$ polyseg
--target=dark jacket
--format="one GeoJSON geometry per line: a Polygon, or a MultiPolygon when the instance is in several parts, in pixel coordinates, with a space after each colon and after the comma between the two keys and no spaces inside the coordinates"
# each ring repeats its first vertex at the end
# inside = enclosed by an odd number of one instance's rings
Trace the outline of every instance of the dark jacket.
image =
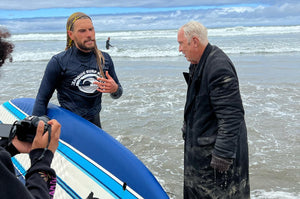
{"type": "MultiPolygon", "coordinates": [[[[47,66],[36,99],[32,115],[42,116],[47,114],[47,105],[55,89],[57,90],[57,97],[60,105],[65,108],[89,120],[93,119],[101,110],[102,93],[97,91],[96,92],[97,85],[92,84],[99,76],[99,68],[97,64],[96,57],[93,52],[85,53],[79,50],[75,47],[73,47],[52,57],[47,66]]],[[[122,88],[115,72],[113,62],[109,54],[102,52],[105,59],[104,73],[108,72],[111,77],[115,80],[119,87],[116,93],[111,94],[111,98],[119,98],[122,94],[122,88]]]]}
{"type": "Polygon", "coordinates": [[[250,193],[248,171],[248,155],[247,132],[244,117],[244,111],[240,94],[237,75],[233,64],[223,51],[217,47],[208,44],[204,52],[198,65],[190,65],[190,74],[185,76],[188,84],[187,96],[184,114],[184,119],[186,127],[184,130],[185,148],[184,164],[185,168],[184,189],[185,198],[249,198],[250,193]],[[233,159],[233,163],[228,172],[222,174],[215,171],[210,165],[212,154],[222,158],[233,159]]]}
{"type": "Polygon", "coordinates": [[[25,185],[17,178],[15,174],[15,170],[13,164],[11,160],[11,156],[4,148],[0,147],[0,199],[28,199],[41,198],[39,199],[53,198],[54,193],[56,185],[56,175],[53,169],[49,168],[53,157],[53,153],[51,151],[47,150],[44,157],[40,161],[36,161],[41,155],[43,153],[43,149],[36,149],[31,151],[30,154],[31,164],[35,163],[29,170],[26,175],[26,181],[25,185]]]}

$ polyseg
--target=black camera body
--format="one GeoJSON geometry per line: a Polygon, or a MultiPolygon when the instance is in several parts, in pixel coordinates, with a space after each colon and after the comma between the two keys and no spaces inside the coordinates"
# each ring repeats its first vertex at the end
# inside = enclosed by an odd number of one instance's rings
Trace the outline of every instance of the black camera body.
{"type": "Polygon", "coordinates": [[[13,133],[13,138],[16,134],[20,141],[28,142],[32,143],[34,138],[36,134],[37,127],[40,120],[42,120],[44,123],[44,133],[48,131],[51,127],[47,122],[51,119],[50,118],[46,116],[39,116],[41,117],[35,116],[29,116],[25,118],[26,119],[16,121],[13,125],[11,131],[12,135],[13,133]]]}

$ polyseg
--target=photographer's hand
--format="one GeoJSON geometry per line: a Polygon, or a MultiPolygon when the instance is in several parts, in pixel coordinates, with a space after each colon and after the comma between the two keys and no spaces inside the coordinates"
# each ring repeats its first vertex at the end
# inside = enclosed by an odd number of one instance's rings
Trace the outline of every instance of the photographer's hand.
{"type": "MultiPolygon", "coordinates": [[[[37,128],[37,132],[35,137],[33,141],[31,149],[44,148],[46,148],[48,144],[48,131],[44,134],[43,135],[44,127],[44,122],[40,120],[37,128]]],[[[54,119],[48,121],[48,124],[51,125],[51,139],[48,148],[50,150],[54,153],[56,150],[58,146],[59,136],[60,138],[61,127],[60,123],[59,123],[54,119]]]]}
{"type": "Polygon", "coordinates": [[[15,136],[12,141],[12,143],[17,150],[21,153],[29,153],[31,149],[32,145],[32,143],[21,141],[16,137],[18,136],[15,136]]]}

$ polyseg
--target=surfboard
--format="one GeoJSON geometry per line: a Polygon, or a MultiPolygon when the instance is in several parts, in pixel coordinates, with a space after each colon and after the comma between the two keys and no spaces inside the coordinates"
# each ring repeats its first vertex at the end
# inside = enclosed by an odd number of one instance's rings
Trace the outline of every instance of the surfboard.
{"type": "MultiPolygon", "coordinates": [[[[135,199],[139,198],[160,199],[169,198],[165,191],[154,176],[144,164],[129,150],[106,132],[79,116],[67,110],[53,104],[49,103],[48,108],[48,115],[51,119],[55,119],[61,123],[61,135],[58,148],[54,156],[51,167],[55,169],[57,176],[57,184],[54,199],[81,198],[87,198],[92,191],[95,198],[107,199],[114,198],[135,199]]],[[[0,107],[0,123],[7,124],[12,124],[15,120],[20,120],[31,114],[35,100],[31,98],[18,98],[3,103],[0,107]]],[[[29,158],[27,154],[21,154],[11,157],[17,172],[22,174],[23,181],[25,172],[30,166],[29,158]]]]}

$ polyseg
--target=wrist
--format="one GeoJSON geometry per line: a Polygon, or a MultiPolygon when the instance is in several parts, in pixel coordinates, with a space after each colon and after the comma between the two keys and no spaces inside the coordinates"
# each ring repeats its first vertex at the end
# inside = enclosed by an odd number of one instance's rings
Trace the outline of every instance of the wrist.
{"type": "Polygon", "coordinates": [[[114,99],[118,99],[120,96],[121,98],[121,96],[123,92],[123,91],[122,87],[117,84],[118,86],[116,92],[112,93],[111,92],[111,97],[114,99]]]}
{"type": "Polygon", "coordinates": [[[115,84],[115,88],[113,92],[114,93],[116,93],[118,90],[118,84],[115,84]]]}

